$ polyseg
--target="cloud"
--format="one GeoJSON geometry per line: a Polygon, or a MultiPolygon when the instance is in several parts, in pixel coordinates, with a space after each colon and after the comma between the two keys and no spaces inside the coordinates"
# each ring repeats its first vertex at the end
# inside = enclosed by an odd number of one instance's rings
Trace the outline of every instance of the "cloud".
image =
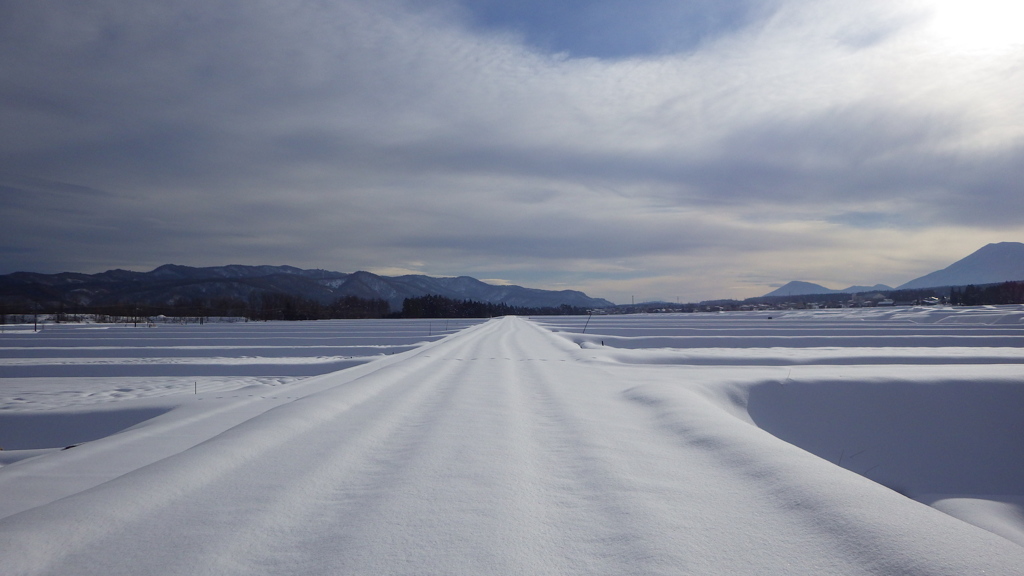
{"type": "Polygon", "coordinates": [[[951,263],[950,249],[968,253],[986,242],[1022,238],[1024,116],[1017,95],[1024,92],[1024,52],[990,44],[975,50],[937,24],[943,8],[921,2],[753,1],[723,13],[719,3],[640,2],[637,19],[624,29],[603,18],[624,5],[600,1],[578,26],[561,7],[548,21],[483,1],[467,9],[451,2],[176,0],[139,8],[117,0],[82,0],[44,3],[6,3],[0,27],[0,124],[0,187],[4,269],[96,271],[105,267],[147,268],[171,261],[190,264],[279,263],[343,270],[399,269],[439,275],[469,274],[531,285],[583,287],[622,302],[637,288],[695,298],[755,295],[794,278],[839,285],[901,282],[951,263]],[[685,21],[678,45],[660,24],[685,21]],[[648,28],[657,43],[636,44],[648,28]]]}

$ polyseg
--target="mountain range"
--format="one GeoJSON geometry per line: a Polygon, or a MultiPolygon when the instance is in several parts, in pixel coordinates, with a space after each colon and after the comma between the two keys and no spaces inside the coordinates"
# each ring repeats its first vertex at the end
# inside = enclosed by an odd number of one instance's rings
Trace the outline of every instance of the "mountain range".
{"type": "MultiPolygon", "coordinates": [[[[1024,280],[1024,243],[1016,242],[1002,242],[989,244],[945,268],[925,275],[898,286],[896,289],[915,289],[990,284],[1008,281],[1024,280]]],[[[765,297],[841,293],[853,293],[890,291],[895,289],[882,284],[871,286],[855,286],[842,290],[834,290],[814,283],[799,281],[793,281],[765,295],[765,297]]]]}
{"type": "MultiPolygon", "coordinates": [[[[423,275],[383,276],[363,271],[347,273],[282,266],[233,265],[201,268],[168,264],[146,273],[116,269],[96,274],[70,273],[48,274],[21,272],[0,276],[0,305],[15,309],[38,304],[48,308],[57,305],[88,307],[123,305],[170,306],[197,300],[246,300],[258,294],[283,293],[327,304],[345,296],[386,301],[393,311],[401,310],[404,299],[432,295],[455,299],[532,308],[568,306],[583,308],[601,308],[614,306],[611,302],[573,290],[551,291],[511,285],[492,285],[470,277],[432,277],[423,275]]],[[[1024,279],[1024,242],[1002,242],[987,245],[945,268],[907,282],[896,289],[908,289],[989,284],[1024,279]]],[[[765,297],[892,291],[891,287],[881,284],[834,290],[811,282],[794,281],[768,293],[765,297]]]]}
{"type": "Polygon", "coordinates": [[[392,310],[401,310],[404,299],[433,295],[459,300],[469,300],[521,307],[558,307],[564,304],[575,307],[592,308],[613,306],[611,302],[572,290],[551,291],[511,285],[492,285],[467,276],[442,278],[419,275],[388,277],[363,271],[346,273],[315,269],[310,270],[287,266],[256,266],[234,265],[200,268],[168,264],[147,272],[112,270],[96,274],[69,273],[47,274],[21,272],[0,276],[0,302],[13,306],[34,302],[46,305],[58,303],[74,306],[144,305],[149,306],[170,306],[196,299],[246,299],[260,293],[283,293],[325,303],[347,296],[387,301],[392,310]]]}

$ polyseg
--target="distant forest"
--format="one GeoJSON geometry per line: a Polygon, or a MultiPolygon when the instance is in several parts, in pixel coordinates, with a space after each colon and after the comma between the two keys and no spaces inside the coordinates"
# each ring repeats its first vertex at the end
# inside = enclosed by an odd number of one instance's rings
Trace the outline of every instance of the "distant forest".
{"type": "Polygon", "coordinates": [[[1001,284],[981,286],[970,285],[960,288],[951,288],[949,299],[952,304],[961,306],[984,305],[1015,304],[1024,303],[1024,281],[1017,282],[1006,282],[1001,284]]]}
{"type": "Polygon", "coordinates": [[[41,306],[34,310],[7,309],[0,303],[0,323],[10,322],[9,315],[20,317],[34,313],[50,315],[57,322],[73,322],[86,315],[94,316],[100,321],[122,322],[139,321],[158,316],[194,318],[225,317],[245,318],[251,321],[394,318],[484,318],[508,315],[565,315],[586,314],[588,310],[563,304],[558,307],[521,307],[468,300],[459,300],[433,295],[404,299],[402,311],[392,312],[386,300],[345,296],[325,304],[318,301],[284,293],[258,293],[246,300],[225,298],[215,299],[193,299],[169,305],[141,305],[130,303],[107,306],[71,306],[59,304],[51,308],[41,306]]]}
{"type": "MultiPolygon", "coordinates": [[[[875,298],[882,297],[891,299],[898,305],[913,305],[933,297],[953,305],[964,306],[1012,304],[1024,304],[1024,281],[1010,281],[1001,283],[918,289],[908,289],[874,292],[875,298]]],[[[827,306],[837,307],[864,295],[843,293],[763,297],[746,299],[743,303],[758,304],[780,304],[790,302],[816,303],[827,306]]]]}
{"type": "Polygon", "coordinates": [[[990,284],[881,291],[860,294],[840,293],[755,297],[742,300],[716,300],[704,301],[698,304],[679,304],[663,302],[654,302],[632,305],[621,305],[607,311],[611,313],[632,313],[670,311],[689,312],[724,310],[742,310],[744,306],[767,306],[771,309],[784,309],[814,305],[825,308],[838,308],[846,306],[874,305],[882,298],[892,299],[897,306],[918,305],[933,297],[945,303],[957,306],[1024,304],[1024,280],[990,284]]]}

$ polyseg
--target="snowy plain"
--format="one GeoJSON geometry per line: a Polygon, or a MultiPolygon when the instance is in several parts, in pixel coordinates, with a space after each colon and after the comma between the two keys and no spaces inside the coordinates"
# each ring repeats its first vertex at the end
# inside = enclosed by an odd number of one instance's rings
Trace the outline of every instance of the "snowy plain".
{"type": "Polygon", "coordinates": [[[1024,307],[905,308],[704,314],[435,320],[130,326],[6,326],[0,338],[0,556],[4,574],[1021,574],[1024,561],[1024,307]]]}

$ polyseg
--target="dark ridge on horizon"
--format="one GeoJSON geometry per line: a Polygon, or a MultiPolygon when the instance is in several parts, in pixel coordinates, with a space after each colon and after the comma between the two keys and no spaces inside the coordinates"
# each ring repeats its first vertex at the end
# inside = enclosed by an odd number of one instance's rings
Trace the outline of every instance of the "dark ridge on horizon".
{"type": "Polygon", "coordinates": [[[459,300],[469,300],[527,308],[558,307],[564,305],[583,308],[612,307],[612,302],[574,290],[544,290],[511,285],[492,285],[468,276],[438,278],[423,275],[383,276],[364,271],[345,273],[318,269],[306,270],[290,266],[259,266],[233,265],[199,268],[166,263],[147,273],[115,269],[95,274],[66,272],[54,274],[19,272],[0,276],[0,303],[8,307],[55,306],[74,307],[122,305],[127,302],[142,306],[171,306],[192,300],[231,299],[245,301],[257,294],[286,294],[324,303],[351,295],[366,300],[384,300],[395,310],[401,310],[404,299],[433,295],[459,300]]]}

